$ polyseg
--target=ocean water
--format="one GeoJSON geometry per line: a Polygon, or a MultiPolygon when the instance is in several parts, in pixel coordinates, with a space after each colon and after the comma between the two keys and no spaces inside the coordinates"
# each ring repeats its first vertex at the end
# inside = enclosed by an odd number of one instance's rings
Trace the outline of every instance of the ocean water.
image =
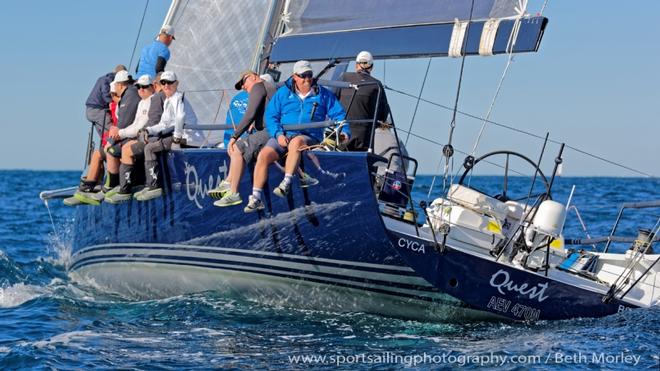
{"type": "MultiPolygon", "coordinates": [[[[65,267],[69,258],[73,209],[62,206],[61,201],[51,201],[48,210],[38,198],[39,190],[75,186],[79,172],[0,171],[0,316],[0,369],[201,369],[216,368],[303,369],[336,366],[353,369],[488,367],[504,369],[553,368],[589,369],[660,369],[660,308],[636,310],[598,319],[577,319],[529,324],[504,322],[432,323],[397,319],[362,313],[338,313],[271,306],[206,293],[149,301],[129,301],[74,284],[68,279],[65,267]]],[[[660,199],[659,180],[622,178],[557,178],[554,198],[565,203],[573,185],[577,187],[572,201],[578,208],[592,236],[608,235],[621,202],[660,199]]],[[[623,234],[635,235],[638,227],[652,227],[660,215],[658,210],[627,214],[620,227],[623,234]]],[[[432,178],[419,177],[416,184],[415,201],[426,199],[432,178]]],[[[474,177],[472,185],[497,189],[503,180],[498,177],[474,177]]],[[[566,237],[584,237],[574,214],[570,214],[566,229],[566,237]]],[[[528,191],[518,178],[509,180],[509,194],[528,191]]],[[[622,251],[627,246],[617,245],[614,250],[622,251]]]]}

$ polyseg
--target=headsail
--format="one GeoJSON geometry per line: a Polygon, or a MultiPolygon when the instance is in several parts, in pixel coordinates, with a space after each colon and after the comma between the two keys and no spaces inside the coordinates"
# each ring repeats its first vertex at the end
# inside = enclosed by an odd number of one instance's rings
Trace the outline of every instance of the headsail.
{"type": "Polygon", "coordinates": [[[464,54],[478,54],[482,48],[482,55],[505,53],[516,19],[522,19],[518,39],[514,52],[536,51],[547,20],[542,17],[522,18],[526,1],[512,0],[372,0],[354,1],[350,0],[324,1],[308,0],[303,1],[289,1],[284,8],[283,21],[287,29],[279,38],[271,53],[271,61],[284,62],[304,58],[312,60],[347,59],[352,57],[367,45],[374,56],[380,58],[393,58],[427,56],[446,56],[450,54],[450,46],[457,37],[453,24],[471,20],[464,54]],[[482,40],[492,40],[490,50],[483,51],[482,40]],[[485,26],[488,20],[497,20],[497,27],[485,26]],[[484,31],[493,33],[492,37],[481,37],[484,31]]]}
{"type": "MultiPolygon", "coordinates": [[[[230,99],[236,93],[233,86],[239,73],[248,68],[256,68],[260,52],[265,29],[268,25],[271,8],[275,0],[197,0],[193,1],[174,1],[163,24],[172,24],[177,29],[176,40],[170,47],[172,56],[166,68],[174,70],[181,81],[179,89],[183,92],[194,108],[200,124],[223,124],[230,99]]],[[[221,131],[212,131],[207,144],[212,145],[221,141],[221,131]]]]}

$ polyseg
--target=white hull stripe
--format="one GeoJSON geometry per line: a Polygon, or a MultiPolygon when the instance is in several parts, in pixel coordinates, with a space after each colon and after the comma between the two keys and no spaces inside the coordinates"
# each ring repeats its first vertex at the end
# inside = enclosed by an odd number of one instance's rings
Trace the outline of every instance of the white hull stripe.
{"type": "Polygon", "coordinates": [[[243,254],[228,254],[202,249],[189,249],[185,250],[175,249],[150,249],[118,248],[109,250],[99,250],[77,255],[71,268],[75,269],[77,264],[97,258],[108,257],[139,256],[143,257],[164,256],[173,257],[173,259],[186,260],[193,258],[200,260],[213,259],[232,262],[238,264],[253,264],[258,266],[300,270],[323,274],[332,274],[357,278],[368,276],[368,279],[431,287],[433,286],[418,275],[411,275],[406,272],[399,272],[379,270],[372,268],[366,268],[334,264],[318,264],[315,259],[308,257],[293,260],[276,257],[251,256],[243,254]]]}
{"type": "MultiPolygon", "coordinates": [[[[436,293],[438,290],[420,277],[411,283],[401,282],[399,277],[392,275],[386,280],[373,278],[372,272],[364,272],[358,275],[352,275],[322,272],[317,269],[312,270],[308,269],[276,266],[267,262],[256,263],[252,261],[238,261],[225,259],[191,256],[185,256],[154,254],[106,254],[90,256],[80,259],[72,265],[71,270],[76,270],[86,266],[110,262],[160,262],[172,264],[190,265],[201,264],[205,266],[236,267],[247,269],[304,277],[314,277],[334,281],[343,281],[371,285],[379,285],[391,288],[436,293]]],[[[407,280],[411,277],[402,277],[407,280]]]]}
{"type": "MultiPolygon", "coordinates": [[[[73,254],[74,262],[81,255],[97,251],[132,248],[133,249],[151,249],[170,250],[193,251],[213,253],[221,253],[237,255],[266,257],[274,259],[297,261],[308,263],[312,260],[314,264],[324,264],[330,266],[336,266],[349,268],[358,267],[362,270],[368,270],[372,269],[376,271],[382,270],[387,271],[395,271],[399,274],[417,276],[417,275],[409,266],[403,266],[360,262],[325,258],[281,253],[266,251],[258,251],[245,249],[227,248],[211,246],[188,245],[178,244],[144,243],[117,243],[113,244],[104,244],[87,247],[73,254]]],[[[393,250],[392,255],[397,257],[397,253],[393,250]]]]}

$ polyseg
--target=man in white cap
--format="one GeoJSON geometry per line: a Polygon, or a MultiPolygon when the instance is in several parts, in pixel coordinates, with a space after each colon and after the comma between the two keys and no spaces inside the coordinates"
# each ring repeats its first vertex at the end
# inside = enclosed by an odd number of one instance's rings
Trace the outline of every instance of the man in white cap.
{"type": "Polygon", "coordinates": [[[196,130],[184,129],[184,124],[197,125],[197,118],[191,106],[182,93],[177,91],[178,83],[176,74],[172,71],[164,71],[160,78],[160,84],[166,98],[164,103],[162,116],[158,124],[144,128],[143,133],[156,138],[150,138],[142,141],[147,143],[144,148],[146,187],[141,191],[133,195],[139,201],[146,201],[162,196],[162,184],[159,178],[158,159],[158,153],[181,147],[202,145],[205,141],[203,134],[196,130]]]}
{"type": "MultiPolygon", "coordinates": [[[[281,183],[272,191],[277,197],[285,197],[290,192],[293,176],[297,171],[301,156],[300,150],[307,146],[323,141],[323,128],[313,128],[297,130],[284,130],[284,124],[303,124],[316,121],[331,120],[340,121],[344,119],[345,113],[334,94],[327,89],[316,84],[311,65],[308,61],[300,60],[294,64],[293,74],[275,94],[267,106],[265,116],[267,129],[271,137],[259,154],[257,160],[254,171],[253,193],[249,198],[248,205],[244,208],[244,212],[252,212],[264,209],[262,198],[263,188],[266,184],[269,165],[283,157],[287,153],[285,165],[285,176],[281,183]]],[[[346,137],[350,137],[350,130],[346,125],[341,133],[346,137]]]]}
{"type": "Polygon", "coordinates": [[[156,74],[165,70],[166,64],[170,57],[170,52],[169,47],[173,40],[175,40],[174,31],[174,27],[170,25],[164,25],[161,29],[159,34],[155,40],[141,50],[140,57],[136,70],[136,75],[139,76],[145,75],[156,76],[156,74]]]}
{"type": "Polygon", "coordinates": [[[385,92],[380,81],[371,76],[374,64],[373,56],[367,51],[362,51],[357,56],[355,62],[355,72],[347,72],[342,75],[341,80],[357,85],[364,84],[357,89],[341,89],[339,93],[339,98],[344,109],[348,110],[346,118],[349,123],[352,134],[351,140],[346,146],[348,150],[365,151],[370,147],[373,129],[373,124],[364,122],[364,120],[373,120],[374,116],[378,122],[385,122],[390,112],[385,92]],[[354,120],[357,122],[350,122],[354,120]]]}
{"type": "Polygon", "coordinates": [[[133,166],[132,159],[129,164],[125,164],[132,156],[131,146],[136,142],[132,139],[137,137],[138,132],[148,124],[150,109],[154,92],[151,76],[147,75],[143,75],[135,83],[141,100],[138,105],[137,111],[134,120],[132,124],[124,128],[112,127],[109,132],[109,136],[114,140],[114,144],[106,149],[107,155],[107,166],[109,174],[114,174],[119,173],[119,191],[105,198],[105,202],[116,203],[127,201],[131,199],[131,174],[133,166]]]}

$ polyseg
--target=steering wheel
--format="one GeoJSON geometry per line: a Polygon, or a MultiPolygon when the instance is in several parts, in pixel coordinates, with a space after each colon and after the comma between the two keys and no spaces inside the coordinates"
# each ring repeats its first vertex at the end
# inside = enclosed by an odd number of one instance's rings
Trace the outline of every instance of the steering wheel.
{"type": "MultiPolygon", "coordinates": [[[[547,199],[551,199],[550,189],[550,185],[546,177],[537,164],[527,157],[519,153],[506,150],[501,150],[488,153],[476,159],[472,156],[467,156],[464,161],[465,170],[458,183],[460,185],[464,185],[465,178],[472,169],[480,162],[485,161],[492,164],[494,162],[486,161],[490,157],[502,155],[506,157],[504,169],[504,180],[501,192],[493,197],[503,202],[510,200],[507,194],[509,170],[509,161],[511,156],[520,158],[532,166],[538,176],[542,181],[546,191],[535,194],[531,194],[518,199],[514,199],[514,201],[521,201],[530,198],[532,199],[544,196],[547,199]]],[[[486,193],[472,187],[468,187],[484,194],[486,193]]]]}

